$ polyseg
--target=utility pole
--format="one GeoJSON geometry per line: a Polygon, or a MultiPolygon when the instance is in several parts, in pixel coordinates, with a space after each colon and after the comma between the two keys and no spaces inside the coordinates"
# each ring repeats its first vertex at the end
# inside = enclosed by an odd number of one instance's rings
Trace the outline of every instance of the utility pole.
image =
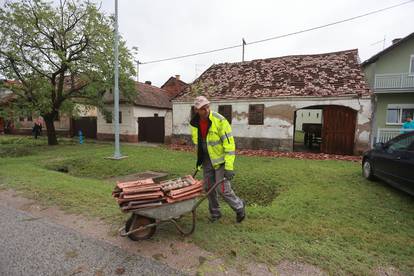
{"type": "Polygon", "coordinates": [[[115,0],[115,41],[114,45],[115,67],[114,93],[114,120],[115,125],[114,129],[115,141],[115,149],[113,159],[120,160],[122,156],[120,150],[120,143],[119,139],[120,134],[119,123],[119,55],[118,46],[119,42],[118,23],[118,0],[115,0]]]}
{"type": "Polygon", "coordinates": [[[139,82],[139,64],[141,64],[139,60],[135,60],[137,68],[136,81],[139,82]]]}
{"type": "Polygon", "coordinates": [[[244,62],[245,47],[245,46],[247,43],[245,41],[243,37],[242,39],[242,62],[244,62]]]}
{"type": "Polygon", "coordinates": [[[138,54],[138,48],[137,46],[133,46],[132,49],[133,56],[137,59],[134,60],[135,62],[137,67],[136,80],[138,83],[139,81],[139,64],[141,64],[141,63],[137,58],[138,54]]]}

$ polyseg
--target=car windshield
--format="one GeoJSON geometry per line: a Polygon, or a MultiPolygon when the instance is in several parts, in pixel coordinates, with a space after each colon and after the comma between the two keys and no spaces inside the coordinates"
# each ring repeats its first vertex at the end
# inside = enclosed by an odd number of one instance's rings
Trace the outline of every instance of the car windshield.
{"type": "Polygon", "coordinates": [[[414,135],[409,135],[407,136],[398,138],[392,141],[390,141],[388,149],[392,151],[399,150],[407,150],[414,142],[414,135]]]}

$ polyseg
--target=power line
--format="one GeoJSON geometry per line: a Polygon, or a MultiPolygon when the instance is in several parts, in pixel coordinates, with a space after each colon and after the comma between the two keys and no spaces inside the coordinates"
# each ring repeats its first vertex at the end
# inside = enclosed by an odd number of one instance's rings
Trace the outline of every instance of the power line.
{"type": "MultiPolygon", "coordinates": [[[[339,24],[357,19],[381,12],[401,6],[413,2],[414,0],[410,0],[405,2],[384,8],[376,10],[360,15],[341,20],[326,24],[290,33],[272,37],[247,43],[246,41],[244,45],[249,45],[256,44],[287,37],[295,35],[320,29],[339,24]]],[[[211,53],[228,50],[236,48],[243,47],[243,44],[236,45],[220,48],[212,50],[197,52],[192,54],[188,54],[184,55],[167,58],[149,61],[147,62],[142,62],[143,65],[179,59],[211,53]]]]}

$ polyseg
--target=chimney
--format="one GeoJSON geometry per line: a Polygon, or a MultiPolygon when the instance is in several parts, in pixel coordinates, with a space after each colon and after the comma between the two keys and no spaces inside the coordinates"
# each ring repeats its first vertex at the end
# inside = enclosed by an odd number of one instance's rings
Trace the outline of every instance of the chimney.
{"type": "Polygon", "coordinates": [[[150,85],[152,84],[152,82],[147,80],[146,82],[145,80],[145,84],[150,85]]]}
{"type": "Polygon", "coordinates": [[[392,44],[394,44],[400,41],[402,39],[400,38],[396,38],[392,40],[392,44]]]}
{"type": "Polygon", "coordinates": [[[178,80],[180,80],[180,75],[175,75],[175,78],[178,80]]]}

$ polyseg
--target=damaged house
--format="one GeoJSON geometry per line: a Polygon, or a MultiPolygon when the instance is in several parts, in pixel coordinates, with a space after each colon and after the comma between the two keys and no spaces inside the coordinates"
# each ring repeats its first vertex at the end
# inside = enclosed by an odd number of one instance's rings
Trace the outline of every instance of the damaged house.
{"type": "Polygon", "coordinates": [[[265,149],[288,151],[294,150],[295,125],[298,121],[296,117],[309,109],[320,118],[317,123],[303,125],[306,140],[316,143],[321,152],[336,154],[358,154],[368,148],[371,134],[371,91],[366,83],[359,61],[357,49],[337,52],[311,55],[301,55],[255,60],[246,62],[215,64],[208,69],[186,89],[173,100],[173,143],[190,143],[190,133],[189,122],[193,112],[192,107],[193,99],[198,95],[205,95],[211,102],[211,109],[219,112],[230,122],[238,148],[265,149]]]}

